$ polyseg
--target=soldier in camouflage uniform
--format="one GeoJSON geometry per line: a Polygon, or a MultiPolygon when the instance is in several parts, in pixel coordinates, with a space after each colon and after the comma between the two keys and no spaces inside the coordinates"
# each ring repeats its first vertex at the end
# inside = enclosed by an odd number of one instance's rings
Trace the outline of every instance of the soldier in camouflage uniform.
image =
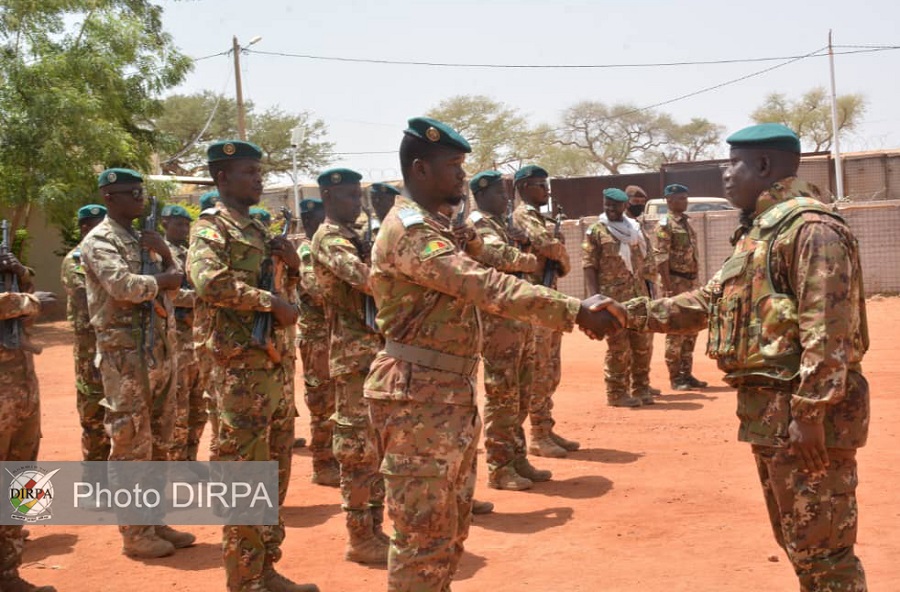
{"type": "MultiPolygon", "coordinates": [[[[35,349],[28,341],[27,328],[20,335],[20,348],[8,348],[0,343],[0,462],[37,461],[41,435],[38,379],[35,373],[33,356],[35,349]]],[[[29,322],[41,313],[46,313],[56,304],[55,295],[45,292],[32,293],[33,272],[21,264],[10,252],[0,257],[0,273],[17,275],[19,292],[0,291],[0,321],[4,324],[16,321],[29,322]]],[[[4,592],[56,592],[53,586],[35,586],[19,577],[18,568],[21,563],[24,540],[22,525],[0,525],[0,589],[4,592]]]]}
{"type": "MultiPolygon", "coordinates": [[[[77,405],[82,431],[82,456],[84,461],[106,461],[110,452],[110,441],[104,427],[103,387],[100,372],[94,363],[96,355],[96,335],[90,323],[84,273],[80,243],[64,257],[61,268],[61,280],[67,295],[67,317],[74,330],[74,348],[77,405]]],[[[78,224],[82,240],[106,215],[106,207],[96,204],[90,204],[78,209],[78,224]]]]}
{"type": "MultiPolygon", "coordinates": [[[[104,387],[105,426],[111,442],[110,461],[133,461],[166,460],[171,438],[174,409],[174,328],[172,304],[168,293],[179,288],[183,280],[183,272],[162,237],[154,230],[145,230],[138,235],[131,226],[144,210],[142,176],[131,169],[108,169],[99,175],[98,185],[108,210],[107,217],[82,240],[81,247],[91,322],[96,332],[99,365],[104,387]],[[162,271],[153,275],[141,275],[142,250],[155,260],[162,271]],[[147,330],[153,333],[152,349],[147,349],[151,342],[147,330]]],[[[194,543],[194,535],[176,531],[167,526],[120,525],[124,553],[135,558],[161,557],[194,543]]]]}
{"type": "MultiPolygon", "coordinates": [[[[532,488],[534,481],[548,481],[552,476],[550,471],[537,469],[528,462],[523,424],[528,415],[534,359],[533,331],[530,324],[486,313],[482,317],[485,398],[484,409],[484,434],[489,486],[496,489],[521,490],[532,488]]],[[[537,256],[523,252],[521,247],[528,240],[519,229],[511,226],[511,219],[505,217],[511,202],[500,171],[484,171],[471,178],[470,187],[479,208],[469,216],[483,242],[482,250],[472,257],[485,265],[518,277],[537,270],[537,256]]]]}
{"type": "MultiPolygon", "coordinates": [[[[203,386],[200,377],[200,368],[195,351],[193,333],[195,292],[186,279],[173,301],[176,326],[176,345],[178,373],[176,391],[176,413],[170,460],[197,461],[199,444],[208,416],[203,386]]],[[[184,207],[177,205],[167,205],[163,210],[161,216],[168,247],[184,268],[187,264],[188,242],[192,217],[184,207]]]]}
{"type": "Polygon", "coordinates": [[[861,360],[869,345],[858,243],[842,219],[819,201],[818,189],[796,177],[801,142],[791,130],[778,124],[762,124],[741,130],[729,137],[731,162],[723,177],[728,198],[741,212],[741,228],[733,235],[734,253],[704,287],[662,300],[635,299],[613,308],[619,316],[627,311],[627,327],[658,332],[694,332],[709,326],[708,354],[716,359],[727,383],[737,389],[740,440],[751,443],[775,538],[790,559],[803,592],[863,592],[867,589],[864,571],[854,551],[857,529],[857,449],[866,443],[869,420],[869,389],[861,370],[861,360]]]}
{"type": "Polygon", "coordinates": [[[321,199],[307,198],[300,202],[301,216],[305,236],[301,239],[297,250],[300,260],[298,343],[302,362],[305,388],[305,401],[310,413],[310,425],[311,435],[309,447],[312,457],[313,471],[311,479],[313,483],[328,486],[340,486],[340,470],[332,448],[333,423],[331,418],[335,409],[334,391],[329,373],[328,343],[328,327],[324,309],[324,298],[316,280],[310,239],[325,219],[325,211],[321,199]]]}
{"type": "MultiPolygon", "coordinates": [[[[529,413],[531,425],[531,442],[528,452],[540,456],[560,458],[579,448],[579,443],[565,439],[553,430],[555,423],[552,417],[553,395],[561,380],[561,333],[538,326],[534,328],[535,352],[535,363],[533,369],[532,392],[529,413]]],[[[525,276],[531,283],[542,284],[545,265],[557,263],[559,271],[558,276],[565,276],[570,270],[570,261],[563,239],[554,237],[552,230],[546,227],[547,222],[538,209],[547,204],[550,196],[547,171],[535,165],[528,165],[519,169],[514,176],[516,190],[522,201],[513,214],[514,225],[524,231],[530,244],[531,252],[538,256],[538,265],[536,271],[525,276]]],[[[556,289],[558,280],[554,280],[552,288],[556,289]]]]}
{"type": "MultiPolygon", "coordinates": [[[[211,377],[216,368],[211,352],[207,350],[206,346],[212,319],[208,309],[201,311],[195,308],[193,312],[193,321],[192,334],[194,346],[194,355],[198,368],[198,388],[202,391],[207,413],[210,430],[209,457],[212,462],[218,459],[218,423],[216,409],[216,397],[214,391],[214,382],[211,377]]],[[[214,209],[219,200],[218,190],[211,190],[200,196],[199,203],[201,212],[214,209]]]]}
{"type": "MultiPolygon", "coordinates": [[[[663,190],[667,201],[668,213],[660,218],[656,228],[656,240],[655,255],[658,268],[663,296],[673,296],[699,288],[698,277],[698,250],[696,233],[689,221],[686,211],[688,203],[688,187],[678,184],[670,184],[663,190]]],[[[679,391],[706,387],[707,383],[698,379],[692,375],[693,356],[697,333],[667,334],[665,349],[665,360],[669,372],[671,387],[679,391]]]]}
{"type": "Polygon", "coordinates": [[[380,529],[383,519],[384,481],[378,471],[381,459],[363,395],[363,384],[375,355],[384,346],[381,335],[365,324],[364,297],[371,292],[369,281],[368,248],[351,226],[361,213],[361,175],[348,169],[330,169],[318,176],[318,182],[327,218],[313,236],[311,248],[317,282],[324,298],[329,338],[329,372],[333,384],[335,401],[333,448],[335,456],[340,463],[342,506],[345,512],[349,539],[345,555],[346,559],[361,563],[383,564],[387,562],[387,540],[380,529]]]}
{"type": "Polygon", "coordinates": [[[397,197],[402,193],[395,187],[389,184],[381,183],[373,183],[369,188],[369,194],[370,202],[376,216],[379,221],[384,220],[387,215],[393,206],[397,197]]]}
{"type": "Polygon", "coordinates": [[[590,313],[590,305],[479,264],[457,248],[442,207],[459,205],[466,197],[464,157],[471,149],[466,140],[446,125],[428,118],[411,118],[400,147],[400,162],[410,199],[401,197],[383,222],[374,247],[371,282],[378,308],[378,325],[386,339],[385,348],[377,355],[365,384],[365,394],[384,455],[381,471],[385,478],[387,508],[394,525],[388,569],[388,591],[448,592],[468,535],[475,478],[475,457],[481,423],[476,406],[476,375],[481,337],[477,308],[528,323],[539,323],[556,330],[570,330],[576,321],[589,330],[598,329],[607,312],[590,313]]]}
{"type": "MultiPolygon", "coordinates": [[[[582,262],[586,287],[589,294],[601,293],[621,301],[649,295],[646,279],[649,273],[649,248],[638,224],[624,216],[628,197],[622,190],[611,188],[603,191],[603,215],[587,230],[582,247],[582,262]]],[[[617,407],[638,407],[655,403],[653,395],[649,390],[649,350],[646,335],[629,329],[607,338],[608,347],[605,358],[605,375],[607,404],[617,407]]]]}
{"type": "MultiPolygon", "coordinates": [[[[195,312],[208,320],[206,348],[214,358],[213,389],[217,397],[218,435],[218,461],[278,461],[279,471],[279,508],[284,502],[289,482],[294,423],[296,412],[287,384],[285,358],[294,350],[294,325],[297,321],[296,290],[299,280],[299,259],[292,245],[282,237],[272,238],[266,227],[249,216],[249,207],[258,203],[262,193],[261,149],[250,143],[234,140],[213,143],[208,149],[209,170],[221,196],[216,208],[204,210],[192,229],[188,258],[190,276],[197,293],[195,312]],[[283,290],[277,293],[257,287],[262,264],[269,255],[287,266],[283,290]],[[271,313],[276,325],[269,348],[253,347],[251,333],[256,313],[271,313]]],[[[229,592],[318,591],[316,585],[297,585],[277,573],[273,565],[280,557],[285,532],[282,518],[276,526],[223,526],[223,553],[229,592]]]]}

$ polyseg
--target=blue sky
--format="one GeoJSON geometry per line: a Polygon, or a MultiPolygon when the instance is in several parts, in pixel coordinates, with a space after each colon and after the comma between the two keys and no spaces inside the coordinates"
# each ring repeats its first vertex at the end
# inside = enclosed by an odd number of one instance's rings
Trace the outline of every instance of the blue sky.
{"type": "MultiPolygon", "coordinates": [[[[826,46],[830,28],[836,45],[900,45],[900,3],[895,1],[817,2],[630,1],[390,0],[312,2],[277,0],[162,0],[165,27],[182,51],[195,58],[229,50],[234,34],[244,45],[255,36],[263,37],[251,50],[338,57],[437,62],[515,64],[622,64],[734,59],[804,55],[826,46]]],[[[277,105],[288,111],[308,110],[326,122],[336,152],[374,152],[336,156],[333,164],[355,168],[372,181],[399,178],[396,150],[407,118],[422,114],[444,99],[459,94],[483,94],[521,110],[536,122],[557,123],[564,108],[584,99],[650,105],[777,65],[780,61],[679,67],[594,69],[485,69],[366,64],[291,58],[251,53],[242,57],[244,97],[262,108],[277,105]]],[[[864,93],[870,104],[858,133],[842,139],[842,150],[900,149],[900,50],[836,56],[837,93],[864,93]]],[[[819,57],[802,60],[736,84],[660,107],[681,122],[702,116],[733,131],[750,123],[749,115],[773,90],[795,97],[817,85],[829,85],[828,59],[819,57]]],[[[172,92],[191,93],[207,89],[234,94],[231,55],[198,61],[184,83],[172,92]]]]}

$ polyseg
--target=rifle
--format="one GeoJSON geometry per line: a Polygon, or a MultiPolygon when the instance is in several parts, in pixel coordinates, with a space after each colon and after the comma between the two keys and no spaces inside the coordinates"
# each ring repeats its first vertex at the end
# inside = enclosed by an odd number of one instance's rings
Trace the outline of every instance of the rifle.
{"type": "MultiPolygon", "coordinates": [[[[256,311],[254,315],[254,321],[251,336],[251,343],[253,347],[265,350],[271,361],[276,364],[281,363],[282,359],[281,353],[276,349],[273,341],[274,319],[271,312],[256,311]]],[[[258,285],[260,289],[271,292],[274,297],[284,290],[284,266],[281,261],[270,255],[262,261],[258,285]]],[[[287,237],[293,217],[292,212],[286,207],[282,207],[281,212],[284,218],[284,225],[279,236],[287,237]]]]}
{"type": "MultiPolygon", "coordinates": [[[[462,206],[456,216],[451,221],[451,231],[463,227],[466,223],[469,213],[469,198],[465,197],[462,203],[462,206]]],[[[460,243],[458,246],[461,250],[465,250],[465,244],[460,243]]]]}
{"type": "MultiPolygon", "coordinates": [[[[20,349],[22,345],[22,318],[12,318],[0,322],[0,344],[4,348],[12,350],[20,349]]],[[[18,279],[15,273],[11,271],[3,273],[0,277],[0,292],[19,292],[18,279]]],[[[2,228],[2,244],[0,244],[0,256],[6,256],[10,251],[9,228],[9,222],[4,219],[0,225],[2,228]]]]}
{"type": "MultiPolygon", "coordinates": [[[[547,259],[543,273],[542,285],[546,287],[551,287],[555,281],[560,270],[559,262],[551,259],[547,259]]],[[[561,224],[563,219],[565,219],[565,215],[561,206],[557,205],[556,209],[557,213],[555,219],[555,223],[553,236],[557,239],[561,236],[561,224]]]]}
{"type": "MultiPolygon", "coordinates": [[[[367,224],[364,236],[363,243],[364,250],[368,257],[368,262],[371,263],[371,252],[374,242],[374,227],[373,214],[370,207],[364,207],[364,212],[367,219],[367,224]]],[[[363,294],[364,304],[364,316],[366,326],[375,332],[378,332],[376,321],[377,313],[377,309],[374,297],[368,294],[363,294]]]]}
{"type": "MultiPolygon", "coordinates": [[[[142,347],[146,356],[147,366],[153,369],[156,365],[156,361],[153,355],[155,344],[155,326],[157,317],[166,319],[167,313],[161,303],[155,298],[144,304],[142,316],[142,347]]],[[[157,231],[157,198],[152,196],[149,199],[149,212],[142,222],[142,231],[157,231]]],[[[141,275],[157,275],[160,270],[153,258],[149,249],[143,248],[141,254],[141,275]]]]}

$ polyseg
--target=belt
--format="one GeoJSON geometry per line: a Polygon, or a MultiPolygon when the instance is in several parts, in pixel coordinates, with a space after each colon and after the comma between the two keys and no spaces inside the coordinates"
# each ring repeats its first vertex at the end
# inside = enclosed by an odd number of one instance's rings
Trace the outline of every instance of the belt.
{"type": "Polygon", "coordinates": [[[684,273],[675,271],[670,269],[669,274],[688,280],[693,280],[697,279],[698,275],[697,273],[684,273]]]}
{"type": "Polygon", "coordinates": [[[399,360],[437,370],[468,376],[473,376],[477,369],[480,357],[469,357],[459,356],[408,344],[387,340],[384,350],[388,355],[399,360]]]}

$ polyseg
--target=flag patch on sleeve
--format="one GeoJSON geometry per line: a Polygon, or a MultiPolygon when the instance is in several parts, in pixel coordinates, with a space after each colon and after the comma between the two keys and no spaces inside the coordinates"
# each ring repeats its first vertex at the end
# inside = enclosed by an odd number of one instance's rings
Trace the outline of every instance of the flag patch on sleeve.
{"type": "Polygon", "coordinates": [[[421,252],[420,259],[426,260],[444,253],[455,251],[455,246],[449,241],[441,239],[436,239],[428,242],[421,252]]]}

